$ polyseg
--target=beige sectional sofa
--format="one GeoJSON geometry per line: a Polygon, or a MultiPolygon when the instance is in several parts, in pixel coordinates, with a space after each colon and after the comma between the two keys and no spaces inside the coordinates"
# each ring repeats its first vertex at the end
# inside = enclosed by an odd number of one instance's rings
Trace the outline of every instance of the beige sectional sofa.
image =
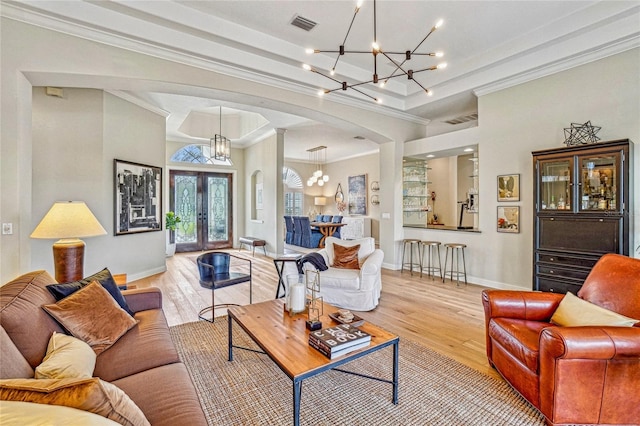
{"type": "MultiPolygon", "coordinates": [[[[151,425],[206,425],[207,423],[192,382],[184,364],[180,360],[169,333],[169,329],[162,308],[162,296],[158,288],[130,289],[122,292],[129,307],[138,323],[121,337],[109,348],[97,356],[93,375],[118,387],[138,406],[151,425]]],[[[56,282],[46,271],[34,271],[19,277],[0,288],[0,360],[0,378],[34,378],[34,370],[42,361],[47,351],[48,342],[54,332],[61,333],[66,332],[41,306],[47,304],[55,304],[56,300],[45,287],[56,282]]],[[[96,318],[90,320],[108,322],[109,318],[96,318]]]]}

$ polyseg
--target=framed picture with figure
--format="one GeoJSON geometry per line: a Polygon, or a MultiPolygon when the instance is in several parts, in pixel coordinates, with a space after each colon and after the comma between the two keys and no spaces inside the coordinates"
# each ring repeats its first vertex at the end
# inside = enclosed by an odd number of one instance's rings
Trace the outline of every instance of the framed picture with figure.
{"type": "Polygon", "coordinates": [[[520,201],[519,188],[519,174],[511,174],[507,175],[498,175],[497,180],[498,201],[501,202],[505,201],[508,202],[516,201],[520,201]]]}
{"type": "Polygon", "coordinates": [[[348,176],[348,211],[350,215],[367,215],[367,202],[368,198],[367,191],[368,188],[367,183],[367,177],[366,173],[361,175],[353,176],[348,176]]]}
{"type": "Polygon", "coordinates": [[[114,176],[115,180],[114,203],[114,235],[119,235],[162,230],[162,168],[115,159],[114,164],[114,176]]]}

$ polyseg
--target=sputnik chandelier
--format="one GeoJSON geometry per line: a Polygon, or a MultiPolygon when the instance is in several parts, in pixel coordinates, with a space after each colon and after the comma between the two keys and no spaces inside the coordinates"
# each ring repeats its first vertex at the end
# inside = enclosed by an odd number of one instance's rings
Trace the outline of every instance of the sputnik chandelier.
{"type": "Polygon", "coordinates": [[[382,88],[390,79],[398,77],[405,76],[416,84],[430,96],[432,92],[414,79],[414,75],[426,71],[431,71],[446,68],[446,62],[418,70],[406,69],[405,64],[415,56],[443,57],[443,52],[418,53],[417,51],[427,38],[443,24],[443,20],[439,20],[413,50],[408,50],[404,52],[390,52],[383,50],[377,39],[377,29],[376,0],[373,0],[373,41],[370,50],[346,50],[345,46],[354,22],[364,0],[358,0],[354,13],[343,42],[339,47],[339,50],[327,50],[307,49],[306,53],[310,54],[319,53],[337,53],[337,57],[328,75],[307,64],[303,64],[304,69],[325,77],[340,85],[334,89],[322,89],[318,92],[319,96],[339,90],[351,89],[381,104],[381,100],[362,91],[357,87],[372,83],[382,88]],[[341,57],[346,54],[372,54],[374,59],[373,64],[373,71],[371,80],[349,84],[345,81],[341,81],[333,77],[336,71],[336,67],[341,57]],[[377,71],[377,62],[379,54],[383,56],[396,68],[389,76],[379,77],[377,71]]]}
{"type": "Polygon", "coordinates": [[[329,181],[329,176],[323,172],[323,165],[326,160],[326,146],[317,146],[319,147],[312,148],[308,150],[309,156],[310,161],[314,164],[316,169],[312,175],[307,181],[307,186],[311,187],[316,182],[318,186],[322,186],[329,181]]]}

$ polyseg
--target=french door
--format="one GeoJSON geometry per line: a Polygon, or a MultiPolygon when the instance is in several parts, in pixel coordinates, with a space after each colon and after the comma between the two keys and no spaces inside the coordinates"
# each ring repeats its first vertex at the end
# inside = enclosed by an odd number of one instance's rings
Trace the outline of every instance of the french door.
{"type": "Polygon", "coordinates": [[[233,240],[232,225],[232,175],[224,173],[196,172],[184,171],[170,171],[170,209],[182,219],[177,228],[175,236],[177,252],[195,251],[225,248],[231,248],[233,240]]]}

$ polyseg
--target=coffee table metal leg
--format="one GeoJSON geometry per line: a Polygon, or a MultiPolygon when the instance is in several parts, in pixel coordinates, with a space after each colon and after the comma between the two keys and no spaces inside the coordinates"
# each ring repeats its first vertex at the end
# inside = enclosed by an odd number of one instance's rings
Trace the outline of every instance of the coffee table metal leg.
{"type": "Polygon", "coordinates": [[[392,401],[396,406],[398,403],[398,397],[399,375],[399,342],[393,343],[393,355],[394,359],[393,364],[393,397],[392,401]]]}
{"type": "Polygon", "coordinates": [[[302,386],[302,379],[293,379],[293,402],[294,410],[293,417],[294,426],[299,426],[300,409],[300,405],[302,386]]]}
{"type": "Polygon", "coordinates": [[[233,352],[232,354],[233,348],[232,327],[232,321],[233,321],[231,317],[228,317],[228,359],[229,361],[233,361],[233,352]]]}

